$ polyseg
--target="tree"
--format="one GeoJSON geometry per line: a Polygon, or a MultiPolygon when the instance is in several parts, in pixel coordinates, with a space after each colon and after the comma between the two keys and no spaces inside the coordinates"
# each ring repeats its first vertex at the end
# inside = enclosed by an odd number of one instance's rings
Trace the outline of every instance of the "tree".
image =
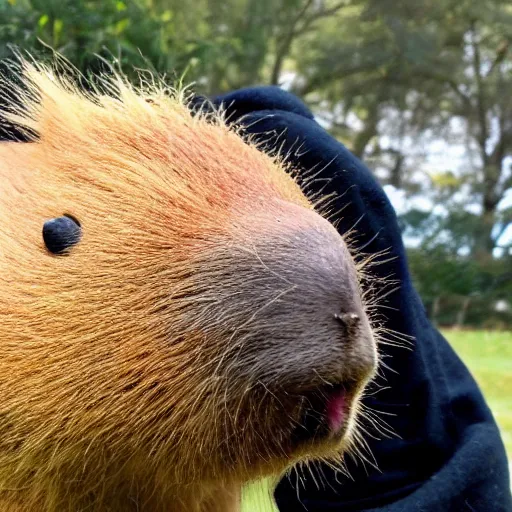
{"type": "MultiPolygon", "coordinates": [[[[418,250],[410,249],[413,273],[429,305],[461,300],[470,308],[485,296],[491,302],[504,295],[503,281],[511,266],[512,248],[503,235],[512,228],[512,206],[506,207],[507,191],[512,190],[512,100],[507,92],[512,87],[512,6],[508,0],[251,0],[198,0],[186,3],[173,0],[0,0],[0,60],[12,55],[6,44],[18,45],[40,58],[55,49],[86,75],[105,68],[105,60],[115,61],[132,79],[138,69],[149,69],[171,81],[195,82],[195,90],[208,96],[249,85],[291,83],[291,88],[311,106],[317,118],[337,137],[372,167],[382,182],[404,192],[407,210],[401,218],[406,239],[420,240],[418,250]],[[439,161],[429,168],[429,153],[441,140],[464,151],[460,164],[439,161]],[[433,206],[419,210],[419,198],[433,206]],[[447,279],[456,275],[457,285],[447,279]],[[420,262],[420,255],[430,261],[420,262]]],[[[478,312],[472,311],[473,318],[481,318],[478,312]]]]}
{"type": "Polygon", "coordinates": [[[297,45],[298,76],[294,90],[310,99],[323,110],[333,113],[328,120],[356,153],[387,168],[385,181],[407,189],[413,193],[419,189],[418,180],[425,182],[425,176],[413,171],[416,161],[402,149],[404,140],[417,138],[450,136],[456,143],[466,144],[470,157],[465,170],[457,169],[438,170],[431,179],[437,182],[432,190],[434,199],[447,175],[455,178],[461,191],[458,208],[474,203],[479,206],[478,223],[473,223],[473,256],[488,261],[512,219],[511,210],[500,211],[499,205],[512,185],[512,173],[506,159],[512,154],[512,101],[506,91],[512,87],[512,66],[510,61],[509,42],[512,37],[512,5],[502,0],[466,1],[401,0],[351,1],[351,10],[343,10],[343,20],[333,17],[324,27],[324,31],[297,45]],[[348,119],[354,115],[360,129],[350,130],[348,119]],[[455,122],[460,134],[455,133],[455,122]]]}

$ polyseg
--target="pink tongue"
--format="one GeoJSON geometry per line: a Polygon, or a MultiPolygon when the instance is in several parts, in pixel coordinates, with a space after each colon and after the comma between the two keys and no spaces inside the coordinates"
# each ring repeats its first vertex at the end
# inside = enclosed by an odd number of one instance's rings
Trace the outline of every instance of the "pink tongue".
{"type": "Polygon", "coordinates": [[[345,395],[343,391],[340,391],[330,397],[327,404],[327,417],[329,426],[331,430],[335,431],[339,431],[343,424],[344,419],[345,415],[344,413],[345,403],[345,395]]]}

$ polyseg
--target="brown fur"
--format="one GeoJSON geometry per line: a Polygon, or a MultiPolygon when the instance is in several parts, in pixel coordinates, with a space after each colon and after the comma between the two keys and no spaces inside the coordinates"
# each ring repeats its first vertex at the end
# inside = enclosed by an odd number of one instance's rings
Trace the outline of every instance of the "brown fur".
{"type": "Polygon", "coordinates": [[[241,481],[283,470],[299,459],[330,453],[342,440],[293,446],[288,439],[298,420],[300,394],[330,379],[354,382],[354,395],[359,395],[375,366],[375,349],[360,297],[355,268],[341,237],[318,214],[283,167],[227,127],[220,116],[211,121],[191,116],[181,96],[156,89],[146,92],[133,90],[120,79],[114,80],[115,95],[86,96],[48,70],[25,64],[24,112],[4,116],[38,134],[39,138],[30,144],[0,143],[0,509],[5,512],[122,511],[236,511],[241,481]],[[82,240],[64,256],[51,256],[44,248],[40,231],[45,220],[67,214],[78,218],[83,228],[82,240]],[[362,315],[364,334],[353,340],[334,342],[338,328],[331,314],[345,307],[362,315]]]}

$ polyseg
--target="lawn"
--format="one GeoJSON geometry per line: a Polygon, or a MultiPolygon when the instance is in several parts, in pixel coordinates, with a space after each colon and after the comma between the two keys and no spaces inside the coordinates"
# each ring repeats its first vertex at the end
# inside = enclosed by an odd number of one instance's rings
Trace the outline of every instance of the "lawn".
{"type": "Polygon", "coordinates": [[[274,505],[272,496],[273,494],[273,486],[272,479],[256,482],[246,487],[243,492],[242,507],[242,512],[278,512],[277,507],[274,505]]]}
{"type": "Polygon", "coordinates": [[[465,363],[478,383],[500,427],[510,461],[512,459],[512,331],[504,332],[480,331],[443,331],[444,335],[465,363]]]}
{"type": "MultiPolygon", "coordinates": [[[[467,366],[478,383],[500,427],[510,460],[512,460],[512,331],[504,332],[480,331],[462,331],[446,330],[443,334],[467,366]]],[[[243,505],[243,512],[275,512],[268,497],[271,492],[266,482],[259,482],[245,489],[243,505]]]]}

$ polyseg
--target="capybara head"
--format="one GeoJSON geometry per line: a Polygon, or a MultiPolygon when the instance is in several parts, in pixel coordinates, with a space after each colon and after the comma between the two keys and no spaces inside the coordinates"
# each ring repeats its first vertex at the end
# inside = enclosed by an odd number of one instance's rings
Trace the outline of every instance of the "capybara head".
{"type": "Polygon", "coordinates": [[[31,143],[2,143],[0,151],[0,492],[25,492],[40,507],[26,510],[67,510],[73,495],[75,510],[106,510],[111,488],[125,494],[165,496],[178,486],[245,480],[284,469],[299,460],[325,456],[349,442],[359,396],[375,370],[377,355],[371,327],[364,306],[356,267],[345,242],[332,225],[317,212],[281,162],[265,154],[226,123],[221,114],[192,116],[184,93],[171,92],[159,86],[132,88],[121,77],[105,80],[105,92],[84,93],[45,67],[24,64],[24,86],[19,91],[22,106],[12,106],[2,116],[34,137],[31,143]],[[68,215],[80,224],[81,236],[60,255],[47,250],[40,231],[47,220],[68,215]]]}

